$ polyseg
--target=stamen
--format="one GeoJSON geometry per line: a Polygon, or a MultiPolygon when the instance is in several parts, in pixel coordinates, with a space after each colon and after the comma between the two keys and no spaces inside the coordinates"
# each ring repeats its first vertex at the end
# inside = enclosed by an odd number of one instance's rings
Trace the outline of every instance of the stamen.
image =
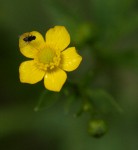
{"type": "Polygon", "coordinates": [[[47,71],[45,70],[49,69],[51,70],[53,69],[59,65],[60,59],[60,52],[58,52],[52,49],[48,48],[43,48],[45,49],[41,49],[38,54],[37,57],[36,59],[35,57],[36,64],[39,69],[47,71]]]}

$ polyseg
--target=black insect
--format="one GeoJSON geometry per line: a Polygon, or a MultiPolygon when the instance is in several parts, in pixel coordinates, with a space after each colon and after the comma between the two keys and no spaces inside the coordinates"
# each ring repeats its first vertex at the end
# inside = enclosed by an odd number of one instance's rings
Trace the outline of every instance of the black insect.
{"type": "Polygon", "coordinates": [[[31,36],[33,35],[29,36],[28,36],[23,39],[25,42],[31,42],[31,41],[36,39],[36,36],[31,36]]]}

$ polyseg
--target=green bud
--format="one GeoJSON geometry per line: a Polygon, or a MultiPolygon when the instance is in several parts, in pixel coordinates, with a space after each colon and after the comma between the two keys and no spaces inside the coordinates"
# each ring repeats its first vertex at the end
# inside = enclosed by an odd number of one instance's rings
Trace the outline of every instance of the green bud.
{"type": "Polygon", "coordinates": [[[104,121],[100,119],[95,119],[97,120],[91,120],[89,123],[88,127],[88,131],[90,135],[96,138],[98,138],[104,135],[107,131],[107,126],[105,122],[106,121],[104,121]]]}

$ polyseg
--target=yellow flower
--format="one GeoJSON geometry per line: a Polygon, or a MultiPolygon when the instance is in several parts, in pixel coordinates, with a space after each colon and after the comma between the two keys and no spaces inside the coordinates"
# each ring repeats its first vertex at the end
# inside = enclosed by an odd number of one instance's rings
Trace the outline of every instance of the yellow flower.
{"type": "Polygon", "coordinates": [[[19,41],[19,45],[21,53],[25,56],[32,59],[21,63],[21,64],[19,68],[20,80],[23,83],[27,83],[34,84],[38,82],[44,78],[44,84],[47,89],[53,91],[60,91],[67,78],[67,75],[65,71],[72,71],[76,69],[79,65],[82,59],[82,58],[76,51],[75,47],[71,47],[67,48],[70,42],[70,36],[68,32],[64,26],[56,26],[53,28],[49,29],[46,33],[45,37],[46,41],[45,41],[40,33],[36,31],[28,32],[20,36],[19,41]]]}

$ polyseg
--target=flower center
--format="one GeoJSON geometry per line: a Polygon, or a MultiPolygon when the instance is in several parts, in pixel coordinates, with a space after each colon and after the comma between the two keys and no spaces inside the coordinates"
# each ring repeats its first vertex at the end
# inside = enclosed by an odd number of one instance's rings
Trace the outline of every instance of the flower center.
{"type": "Polygon", "coordinates": [[[41,50],[38,55],[38,60],[39,58],[40,63],[47,64],[48,64],[53,61],[54,56],[56,55],[54,51],[52,49],[48,48],[45,48],[41,50]]]}
{"type": "Polygon", "coordinates": [[[36,63],[36,64],[38,68],[43,70],[52,69],[58,66],[60,61],[60,52],[59,52],[47,47],[46,47],[42,49],[38,52],[37,58],[35,59],[36,63]]]}

